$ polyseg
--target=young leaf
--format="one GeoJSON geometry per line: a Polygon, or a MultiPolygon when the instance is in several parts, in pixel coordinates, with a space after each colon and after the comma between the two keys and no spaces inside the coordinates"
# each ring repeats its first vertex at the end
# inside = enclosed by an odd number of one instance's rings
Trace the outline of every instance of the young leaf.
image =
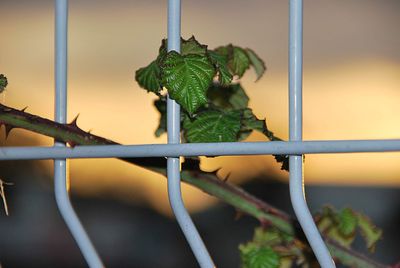
{"type": "Polygon", "coordinates": [[[162,88],[160,78],[160,69],[158,65],[157,60],[153,60],[148,66],[141,68],[136,71],[135,78],[138,83],[140,86],[148,91],[155,92],[153,93],[159,94],[162,88]]]}
{"type": "Polygon", "coordinates": [[[280,232],[273,228],[265,229],[259,227],[255,229],[253,238],[253,242],[259,244],[257,245],[262,245],[275,246],[280,244],[284,242],[280,232]]]}
{"type": "Polygon", "coordinates": [[[4,91],[8,84],[8,82],[6,76],[2,74],[0,74],[0,93],[4,91]]]}
{"type": "Polygon", "coordinates": [[[344,236],[350,236],[354,235],[357,225],[357,218],[353,211],[349,208],[346,208],[342,209],[338,216],[339,220],[339,224],[338,229],[340,233],[344,236]]]}
{"type": "MultiPolygon", "coordinates": [[[[187,40],[181,38],[181,53],[179,53],[183,56],[191,54],[201,55],[202,56],[206,55],[207,50],[207,46],[201,44],[196,40],[194,36],[193,36],[187,40]]],[[[163,39],[162,42],[161,46],[159,50],[159,54],[162,55],[167,54],[167,39],[163,39]]]]}
{"type": "MultiPolygon", "coordinates": [[[[253,113],[251,109],[248,108],[244,110],[241,123],[242,124],[239,135],[239,140],[242,140],[248,137],[253,130],[263,133],[270,141],[282,141],[281,139],[275,136],[273,132],[270,131],[267,127],[265,120],[261,120],[256,117],[253,113]]],[[[284,170],[289,171],[289,159],[288,155],[273,155],[277,162],[282,164],[281,169],[284,170]]]]}
{"type": "Polygon", "coordinates": [[[184,135],[188,142],[233,142],[237,141],[237,136],[240,129],[240,123],[241,111],[234,110],[234,111],[223,112],[217,111],[206,111],[201,113],[193,119],[187,117],[183,123],[184,135]]]}
{"type": "Polygon", "coordinates": [[[351,223],[347,223],[350,216],[348,213],[347,209],[341,210],[344,211],[343,216],[345,222],[342,222],[341,213],[337,213],[335,209],[329,206],[324,206],[322,213],[318,214],[316,218],[317,218],[317,225],[320,231],[326,235],[326,236],[335,241],[344,247],[349,248],[353,242],[355,238],[355,232],[350,232],[350,227],[344,225],[351,225],[351,223]],[[348,229],[348,234],[344,235],[341,231],[342,228],[348,229]]]}
{"type": "Polygon", "coordinates": [[[250,62],[245,50],[239,47],[234,46],[233,49],[233,56],[230,62],[229,63],[230,67],[234,74],[238,75],[240,79],[241,78],[250,65],[250,62]]]}
{"type": "Polygon", "coordinates": [[[220,47],[215,50],[217,52],[221,54],[222,55],[226,55],[228,59],[228,66],[232,74],[236,75],[240,78],[242,77],[245,72],[250,66],[250,61],[248,56],[245,50],[239,47],[231,45],[229,45],[224,47],[220,47]]]}
{"type": "Polygon", "coordinates": [[[377,227],[371,222],[369,218],[364,215],[360,213],[357,213],[358,226],[360,229],[360,231],[367,244],[367,248],[372,252],[374,251],[377,241],[381,239],[382,235],[382,230],[377,227]]]}
{"type": "Polygon", "coordinates": [[[221,85],[228,86],[232,81],[233,76],[232,75],[228,67],[228,59],[227,55],[223,55],[215,51],[211,50],[208,53],[218,72],[218,79],[221,84],[221,85]]]}
{"type": "Polygon", "coordinates": [[[183,56],[191,54],[202,55],[202,56],[206,55],[207,50],[207,46],[205,45],[200,44],[195,38],[193,35],[192,37],[187,40],[181,39],[181,53],[183,56]]]}
{"type": "Polygon", "coordinates": [[[175,100],[190,114],[194,113],[203,105],[207,102],[206,94],[207,90],[210,85],[215,74],[215,68],[206,56],[191,54],[183,56],[174,51],[170,51],[165,57],[161,63],[161,71],[162,83],[168,90],[170,97],[175,100]]]}
{"type": "Polygon", "coordinates": [[[244,245],[240,245],[239,247],[241,259],[241,268],[278,268],[280,265],[280,258],[278,254],[270,247],[266,246],[259,246],[256,244],[251,242],[244,245]]]}
{"type": "Polygon", "coordinates": [[[250,61],[250,65],[253,66],[254,69],[256,73],[257,77],[256,81],[260,79],[264,73],[266,69],[266,67],[264,61],[252,50],[248,48],[245,49],[247,50],[245,50],[250,61]]]}
{"type": "Polygon", "coordinates": [[[235,84],[225,87],[218,84],[214,84],[208,89],[207,96],[213,105],[214,105],[225,110],[238,109],[245,109],[248,105],[249,99],[244,90],[240,84],[235,84]]]}

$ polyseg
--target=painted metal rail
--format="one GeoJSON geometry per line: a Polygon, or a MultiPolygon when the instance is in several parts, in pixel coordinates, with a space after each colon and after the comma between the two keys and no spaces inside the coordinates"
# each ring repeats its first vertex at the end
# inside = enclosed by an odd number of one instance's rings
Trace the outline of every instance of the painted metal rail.
{"type": "MultiPolygon", "coordinates": [[[[179,225],[185,236],[201,268],[213,268],[215,266],[198,232],[185,207],[182,199],[180,171],[180,161],[179,156],[175,156],[167,158],[168,193],[171,207],[179,225]]],[[[181,38],[181,0],[168,0],[168,51],[173,51],[180,52],[181,38]]],[[[173,100],[168,97],[167,102],[167,124],[168,144],[180,144],[180,106],[173,100]]]]}
{"type": "MultiPolygon", "coordinates": [[[[302,141],[302,92],[303,62],[303,0],[290,0],[289,3],[289,141],[302,141]]],[[[303,173],[303,155],[302,154],[289,156],[289,185],[291,202],[295,213],[315,255],[322,268],[331,268],[335,267],[333,260],[320,234],[306,203],[305,197],[303,173]]]]}
{"type": "MultiPolygon", "coordinates": [[[[65,158],[54,160],[54,182],[56,202],[61,215],[78,245],[86,261],[90,267],[97,268],[104,267],[97,253],[73,208],[69,198],[68,187],[68,163],[65,158]]],[[[68,41],[68,0],[56,0],[55,3],[55,121],[62,123],[66,123],[67,111],[67,85],[68,61],[67,57],[68,41]]],[[[55,142],[54,148],[64,148],[65,144],[59,142],[55,142]]]]}
{"type": "Polygon", "coordinates": [[[358,140],[326,141],[289,141],[285,142],[281,141],[265,142],[244,142],[236,143],[232,142],[222,143],[203,143],[181,144],[158,144],[136,145],[105,145],[79,146],[74,148],[66,147],[0,147],[0,160],[23,160],[46,159],[81,158],[151,157],[207,156],[248,155],[260,155],[281,154],[290,155],[313,154],[361,153],[384,152],[400,152],[400,140],[396,139],[394,140],[358,140]]]}

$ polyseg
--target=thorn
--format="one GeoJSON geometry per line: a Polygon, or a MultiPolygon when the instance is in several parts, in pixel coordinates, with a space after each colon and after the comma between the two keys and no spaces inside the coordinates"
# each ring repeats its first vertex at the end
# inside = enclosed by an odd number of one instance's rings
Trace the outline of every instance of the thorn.
{"type": "Polygon", "coordinates": [[[214,170],[209,172],[210,173],[215,175],[216,177],[217,175],[217,174],[221,169],[221,167],[218,168],[214,170]]]}
{"type": "Polygon", "coordinates": [[[67,125],[69,125],[77,127],[77,121],[79,117],[80,114],[78,113],[74,119],[67,125]]]}
{"type": "Polygon", "coordinates": [[[76,145],[76,143],[71,141],[68,141],[67,144],[72,148],[74,148],[76,145]]]}
{"type": "Polygon", "coordinates": [[[22,109],[21,108],[21,112],[25,112],[25,110],[29,107],[27,106],[25,107],[22,109]]]}
{"type": "Polygon", "coordinates": [[[223,182],[227,182],[231,174],[231,172],[229,172],[225,177],[223,180],[223,182]]]}
{"type": "Polygon", "coordinates": [[[267,220],[263,219],[259,219],[261,226],[263,229],[266,229],[272,226],[271,222],[267,220]]]}
{"type": "Polygon", "coordinates": [[[5,124],[4,123],[5,127],[5,138],[7,139],[12,129],[13,129],[15,128],[9,125],[5,124]]]}

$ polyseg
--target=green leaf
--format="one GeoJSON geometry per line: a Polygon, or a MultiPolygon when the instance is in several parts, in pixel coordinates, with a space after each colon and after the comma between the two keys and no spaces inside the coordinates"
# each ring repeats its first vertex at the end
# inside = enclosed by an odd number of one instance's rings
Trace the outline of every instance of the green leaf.
{"type": "MultiPolygon", "coordinates": [[[[187,40],[181,38],[181,53],[179,53],[183,56],[191,54],[201,55],[202,56],[206,55],[207,51],[207,46],[199,43],[195,38],[193,35],[192,37],[187,40]]],[[[164,55],[167,54],[167,39],[163,39],[162,42],[159,52],[160,55],[164,55]]]]}
{"type": "Polygon", "coordinates": [[[238,75],[239,78],[241,78],[245,72],[250,66],[250,61],[245,50],[239,47],[231,45],[228,45],[228,46],[216,49],[218,50],[216,51],[220,53],[223,55],[227,55],[228,59],[228,64],[229,68],[234,75],[238,75]]]}
{"type": "Polygon", "coordinates": [[[157,60],[153,60],[148,66],[138,69],[136,72],[135,78],[138,83],[140,86],[148,91],[155,92],[153,93],[159,94],[162,88],[160,78],[160,69],[158,65],[157,60]]]}
{"type": "Polygon", "coordinates": [[[237,136],[240,129],[240,123],[241,111],[234,110],[234,111],[223,112],[219,111],[206,111],[201,113],[192,119],[188,118],[183,122],[184,135],[188,142],[233,142],[237,141],[237,136]]]}
{"type": "Polygon", "coordinates": [[[219,54],[227,56],[228,60],[228,66],[232,74],[236,75],[240,78],[242,77],[245,72],[250,66],[250,60],[245,50],[239,47],[231,45],[229,45],[224,47],[220,47],[216,49],[216,52],[221,53],[219,54]]]}
{"type": "Polygon", "coordinates": [[[1,74],[0,75],[0,93],[4,91],[8,84],[8,81],[5,75],[1,74]]]}
{"type": "Polygon", "coordinates": [[[156,130],[155,132],[155,136],[157,137],[161,137],[160,136],[167,131],[167,116],[166,111],[167,109],[166,104],[167,106],[166,101],[165,99],[160,97],[160,98],[154,101],[154,105],[160,114],[159,125],[156,130]]]}
{"type": "Polygon", "coordinates": [[[265,247],[261,246],[261,247],[254,243],[250,242],[245,245],[240,245],[239,247],[241,258],[241,268],[278,268],[280,264],[280,258],[278,254],[270,247],[265,247]]]}
{"type": "Polygon", "coordinates": [[[230,85],[231,82],[233,77],[228,67],[228,59],[227,55],[223,55],[215,51],[210,50],[208,53],[218,72],[218,79],[221,84],[225,86],[230,85]]]}
{"type": "Polygon", "coordinates": [[[367,245],[367,248],[372,252],[374,251],[377,241],[381,239],[382,235],[382,230],[377,227],[371,222],[369,218],[364,215],[360,213],[357,213],[358,226],[363,237],[367,245]]]}
{"type": "Polygon", "coordinates": [[[331,227],[327,233],[326,234],[330,239],[334,240],[338,243],[344,247],[349,248],[354,241],[355,237],[355,234],[345,236],[341,233],[340,233],[339,229],[335,226],[336,227],[331,227]]]}
{"type": "Polygon", "coordinates": [[[195,38],[193,35],[192,37],[187,40],[181,39],[181,53],[183,56],[191,54],[202,55],[202,56],[206,55],[207,50],[207,46],[205,45],[200,44],[195,38]]]}
{"type": "MultiPolygon", "coordinates": [[[[266,124],[265,120],[261,120],[256,117],[253,113],[251,109],[248,108],[244,110],[241,123],[241,129],[239,135],[239,140],[243,140],[249,136],[253,130],[263,133],[270,141],[283,141],[280,138],[275,136],[274,133],[269,130],[266,124]]],[[[277,162],[282,164],[280,169],[284,170],[289,171],[289,159],[288,155],[273,155],[277,162]]]]}
{"type": "MultiPolygon", "coordinates": [[[[269,130],[266,124],[265,120],[261,120],[256,117],[253,113],[251,109],[245,109],[242,118],[242,125],[239,136],[240,140],[247,138],[253,130],[263,133],[270,141],[283,141],[280,138],[275,136],[274,133],[269,130]]],[[[288,155],[273,155],[276,161],[281,164],[281,170],[289,171],[289,159],[288,155]]]]}
{"type": "Polygon", "coordinates": [[[210,85],[215,74],[215,68],[206,56],[191,54],[183,56],[174,51],[170,51],[165,57],[161,63],[161,71],[162,83],[168,90],[170,97],[175,100],[190,114],[194,113],[203,105],[207,102],[206,94],[207,90],[210,85]]]}
{"type": "Polygon", "coordinates": [[[260,79],[263,75],[266,69],[266,67],[264,61],[252,50],[248,48],[245,50],[250,61],[250,65],[253,66],[257,76],[257,80],[256,81],[260,79]]]}
{"type": "Polygon", "coordinates": [[[245,50],[239,47],[234,46],[233,49],[233,56],[230,62],[229,63],[231,69],[233,73],[237,75],[241,78],[250,65],[250,63],[249,59],[245,50]]]}
{"type": "MultiPolygon", "coordinates": [[[[244,110],[244,111],[242,119],[242,127],[241,131],[252,130],[256,130],[262,133],[266,132],[270,133],[269,132],[266,125],[265,120],[261,120],[256,117],[253,113],[251,109],[248,108],[244,110]]],[[[267,136],[268,138],[270,137],[268,136],[267,136]]]]}
{"type": "Polygon", "coordinates": [[[207,93],[207,96],[213,105],[214,105],[225,110],[238,109],[245,109],[248,105],[249,99],[243,88],[242,88],[240,84],[236,84],[225,87],[217,84],[213,84],[209,89],[207,93]]]}
{"type": "Polygon", "coordinates": [[[253,242],[259,244],[257,245],[270,246],[274,246],[283,243],[283,240],[280,232],[273,228],[265,229],[259,227],[255,229],[254,233],[253,242]]]}
{"type": "Polygon", "coordinates": [[[338,229],[340,233],[344,236],[350,236],[354,235],[357,225],[357,218],[353,211],[349,208],[346,208],[342,209],[338,216],[339,220],[339,224],[338,229]]]}
{"type": "Polygon", "coordinates": [[[319,230],[327,235],[330,239],[334,240],[344,246],[349,248],[355,238],[356,227],[358,227],[367,244],[367,248],[371,251],[373,251],[377,241],[382,237],[382,230],[378,228],[365,216],[348,208],[344,208],[339,213],[333,208],[328,206],[323,208],[323,211],[316,216],[317,222],[319,230]]]}
{"type": "MultiPolygon", "coordinates": [[[[349,248],[353,242],[355,238],[355,234],[354,232],[348,235],[344,235],[340,230],[341,221],[340,214],[337,213],[335,209],[329,206],[324,206],[322,213],[317,214],[317,225],[319,230],[331,239],[335,241],[344,247],[349,248]]],[[[347,218],[349,215],[346,216],[347,212],[343,213],[343,218],[347,218]]]]}

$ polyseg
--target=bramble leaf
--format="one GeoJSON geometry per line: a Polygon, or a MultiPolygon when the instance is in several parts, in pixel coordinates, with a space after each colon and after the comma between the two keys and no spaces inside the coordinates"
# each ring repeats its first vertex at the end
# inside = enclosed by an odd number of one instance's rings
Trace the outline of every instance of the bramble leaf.
{"type": "Polygon", "coordinates": [[[259,245],[263,245],[274,246],[283,243],[283,240],[280,232],[272,228],[268,229],[264,229],[259,227],[255,229],[253,238],[253,242],[258,244],[259,245]]]}
{"type": "Polygon", "coordinates": [[[186,118],[183,123],[184,135],[188,142],[233,142],[237,141],[237,136],[240,129],[240,123],[241,111],[235,110],[226,112],[216,111],[206,111],[201,113],[194,118],[186,118]]]}
{"type": "Polygon", "coordinates": [[[339,222],[338,231],[344,236],[349,236],[353,235],[356,229],[357,225],[357,218],[353,211],[349,208],[345,208],[341,210],[342,211],[338,214],[339,222]]]}
{"type": "Polygon", "coordinates": [[[233,76],[232,75],[228,67],[228,59],[227,55],[223,55],[215,51],[209,49],[208,53],[218,72],[218,79],[221,84],[221,85],[228,86],[232,81],[233,76]]]}
{"type": "Polygon", "coordinates": [[[233,46],[233,54],[231,59],[229,62],[230,69],[231,69],[233,73],[237,75],[241,78],[250,65],[250,61],[244,49],[243,49],[239,47],[233,46]]]}
{"type": "Polygon", "coordinates": [[[264,73],[266,69],[266,67],[264,61],[252,50],[248,48],[245,49],[247,50],[245,50],[250,61],[250,65],[253,66],[254,69],[256,73],[257,77],[256,81],[260,79],[264,73]]]}
{"type": "Polygon", "coordinates": [[[148,91],[155,92],[153,93],[159,94],[162,88],[160,78],[160,69],[158,65],[157,60],[153,60],[148,66],[138,69],[136,72],[135,78],[138,83],[140,86],[148,91]]]}
{"type": "Polygon", "coordinates": [[[360,228],[360,232],[364,239],[367,245],[367,247],[372,253],[375,249],[375,248],[377,241],[381,239],[382,235],[382,230],[377,227],[371,222],[369,218],[364,215],[360,213],[357,213],[358,227],[360,228]]]}
{"type": "MultiPolygon", "coordinates": [[[[191,54],[202,55],[202,56],[206,55],[207,51],[207,46],[201,44],[196,40],[194,36],[193,36],[187,40],[181,38],[181,53],[179,53],[183,56],[191,54]]],[[[159,52],[160,55],[167,54],[167,39],[163,39],[160,47],[159,52]]]]}
{"type": "Polygon", "coordinates": [[[181,53],[183,56],[191,54],[202,55],[206,55],[207,50],[207,46],[205,45],[200,44],[195,38],[193,35],[192,37],[187,40],[181,39],[181,53]]]}
{"type": "Polygon", "coordinates": [[[161,71],[162,83],[168,90],[170,97],[176,101],[190,114],[194,113],[203,105],[207,102],[206,94],[207,90],[210,85],[215,74],[215,68],[206,56],[191,54],[183,56],[174,51],[170,51],[165,57],[161,63],[161,71]]]}
{"type": "Polygon", "coordinates": [[[222,47],[215,49],[215,51],[222,55],[223,55],[227,56],[228,60],[228,66],[232,74],[236,75],[240,78],[242,77],[245,72],[250,66],[250,61],[248,56],[245,50],[239,47],[230,44],[230,45],[222,47]]]}
{"type": "MultiPolygon", "coordinates": [[[[163,60],[167,53],[167,39],[163,39],[160,46],[159,50],[159,54],[156,60],[152,61],[148,66],[140,68],[136,71],[135,78],[139,85],[143,88],[150,92],[150,91],[159,94],[162,88],[161,82],[160,71],[160,64],[163,60]]],[[[207,46],[200,44],[193,36],[187,40],[181,39],[181,48],[183,56],[191,54],[195,54],[205,56],[207,51],[207,46]]]]}
{"type": "MultiPolygon", "coordinates": [[[[256,117],[253,113],[251,109],[248,108],[244,110],[241,123],[242,125],[239,135],[239,140],[243,140],[249,136],[253,130],[263,133],[270,141],[281,141],[283,140],[275,136],[273,132],[270,131],[267,127],[265,120],[261,120],[256,117]]],[[[277,162],[282,164],[281,169],[284,170],[289,171],[289,159],[288,155],[273,155],[277,162]]]]}
{"type": "Polygon", "coordinates": [[[0,93],[4,91],[8,84],[8,81],[5,75],[4,74],[0,74],[0,93]]]}
{"type": "Polygon", "coordinates": [[[241,268],[278,268],[280,264],[280,257],[271,247],[267,246],[260,246],[255,243],[250,242],[244,245],[240,245],[239,247],[241,259],[241,268]]]}
{"type": "Polygon", "coordinates": [[[317,225],[320,231],[330,238],[338,243],[344,247],[349,248],[353,242],[355,238],[355,232],[350,233],[345,235],[341,232],[341,228],[347,229],[351,230],[350,226],[344,226],[346,225],[352,225],[347,222],[350,217],[347,213],[353,212],[346,209],[341,210],[346,211],[341,218],[341,213],[337,213],[337,212],[333,207],[327,206],[323,208],[322,213],[318,214],[317,219],[317,225]],[[345,222],[342,222],[342,218],[343,218],[345,222]]]}
{"type": "Polygon", "coordinates": [[[370,251],[373,251],[378,240],[381,239],[382,234],[382,230],[378,228],[371,222],[369,218],[358,212],[356,212],[349,208],[345,208],[338,213],[334,208],[328,206],[323,208],[323,212],[316,215],[318,228],[330,238],[344,246],[349,248],[355,238],[357,226],[366,243],[367,247],[370,251]]]}
{"type": "Polygon", "coordinates": [[[245,109],[248,105],[249,99],[244,90],[240,84],[233,84],[229,86],[225,87],[218,84],[214,84],[208,89],[207,96],[213,105],[214,105],[225,110],[236,109],[245,109]]]}

